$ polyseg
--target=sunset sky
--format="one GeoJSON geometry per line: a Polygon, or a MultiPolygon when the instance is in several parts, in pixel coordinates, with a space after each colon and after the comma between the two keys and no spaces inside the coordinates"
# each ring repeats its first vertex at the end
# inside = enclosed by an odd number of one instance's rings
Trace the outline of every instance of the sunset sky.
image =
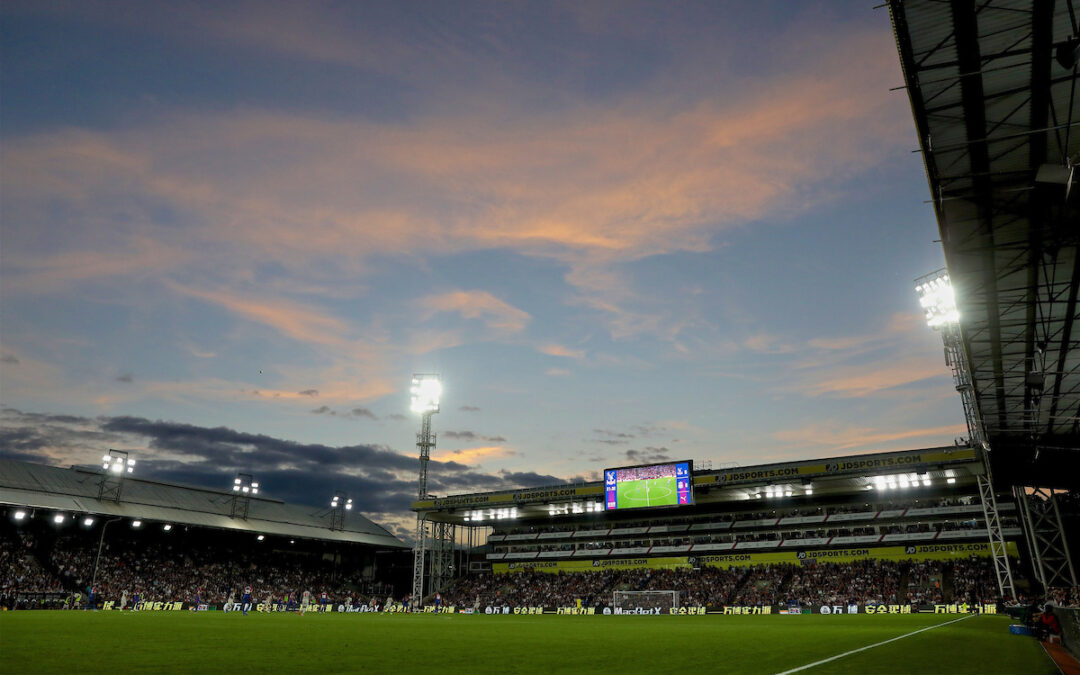
{"type": "Polygon", "coordinates": [[[944,364],[940,340],[922,321],[911,280],[944,265],[907,97],[888,17],[874,2],[214,2],[10,2],[0,9],[0,301],[0,455],[62,465],[94,463],[106,447],[129,449],[143,476],[225,487],[238,469],[255,473],[269,495],[318,505],[343,488],[378,522],[396,523],[415,494],[417,418],[408,412],[408,383],[413,372],[439,372],[446,382],[430,484],[437,495],[596,477],[602,468],[670,458],[748,464],[948,444],[964,432],[961,406],[944,364]]]}

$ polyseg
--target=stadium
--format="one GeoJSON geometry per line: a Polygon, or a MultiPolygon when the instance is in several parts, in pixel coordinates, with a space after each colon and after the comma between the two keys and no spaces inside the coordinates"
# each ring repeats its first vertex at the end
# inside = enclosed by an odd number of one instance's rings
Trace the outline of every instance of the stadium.
{"type": "Polygon", "coordinates": [[[143,476],[136,453],[112,449],[95,465],[63,468],[21,459],[0,459],[0,644],[5,672],[98,672],[290,669],[295,671],[628,672],[684,669],[748,673],[909,672],[1080,673],[1080,354],[1080,200],[1074,168],[1080,159],[1080,6],[1071,1],[995,0],[986,3],[889,0],[887,6],[947,267],[913,280],[911,296],[940,340],[965,434],[950,445],[738,465],[715,456],[595,464],[589,480],[431,494],[440,470],[437,425],[446,397],[439,374],[413,374],[411,396],[419,473],[411,509],[396,515],[416,528],[410,538],[354,510],[355,494],[335,490],[321,507],[279,499],[262,490],[256,468],[219,485],[198,485],[143,476]]]}

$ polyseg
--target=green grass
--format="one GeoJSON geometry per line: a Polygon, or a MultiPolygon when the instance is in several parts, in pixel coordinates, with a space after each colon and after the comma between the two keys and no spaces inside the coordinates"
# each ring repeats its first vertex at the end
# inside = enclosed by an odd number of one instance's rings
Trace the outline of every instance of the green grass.
{"type": "Polygon", "coordinates": [[[675,487],[675,476],[620,482],[617,491],[618,508],[627,508],[649,506],[663,506],[674,505],[678,503],[677,494],[675,487]]]}
{"type": "MultiPolygon", "coordinates": [[[[671,616],[516,616],[327,614],[321,615],[160,612],[133,613],[37,611],[0,613],[0,673],[73,672],[85,673],[172,672],[383,672],[399,674],[421,671],[459,673],[492,672],[614,672],[628,675],[643,672],[685,672],[776,673],[958,618],[944,615],[671,616]]],[[[1050,674],[1058,672],[1034,639],[1010,635],[1006,616],[975,616],[803,671],[807,673],[944,673],[1003,673],[1050,674]]]]}

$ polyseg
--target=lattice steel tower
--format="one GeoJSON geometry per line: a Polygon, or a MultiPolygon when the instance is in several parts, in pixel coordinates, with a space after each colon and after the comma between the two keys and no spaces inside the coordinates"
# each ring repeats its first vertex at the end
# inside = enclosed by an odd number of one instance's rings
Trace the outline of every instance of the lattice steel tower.
{"type": "Polygon", "coordinates": [[[951,368],[955,387],[961,397],[968,434],[968,444],[979,449],[983,458],[984,472],[977,479],[991,553],[1000,595],[1016,598],[1016,596],[993,485],[990,457],[990,448],[979,412],[969,371],[954,293],[947,270],[942,269],[916,280],[916,289],[929,326],[940,333],[944,344],[946,364],[951,368]]]}
{"type": "MultiPolygon", "coordinates": [[[[415,374],[412,379],[411,392],[411,410],[421,414],[421,426],[417,438],[420,465],[419,469],[418,492],[419,501],[428,499],[427,484],[427,469],[430,455],[436,444],[436,436],[431,430],[431,416],[439,412],[442,387],[438,374],[415,374]]],[[[426,523],[423,514],[418,512],[417,516],[416,537],[414,545],[414,559],[413,580],[410,600],[414,606],[422,605],[426,544],[426,523]]]]}

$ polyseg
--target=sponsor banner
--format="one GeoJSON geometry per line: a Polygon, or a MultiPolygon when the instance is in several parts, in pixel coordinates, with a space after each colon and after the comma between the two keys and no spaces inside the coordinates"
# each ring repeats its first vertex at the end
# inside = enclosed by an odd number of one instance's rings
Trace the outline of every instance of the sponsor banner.
{"type": "Polygon", "coordinates": [[[798,478],[816,475],[880,470],[884,469],[905,468],[923,464],[964,461],[970,461],[976,459],[976,450],[969,448],[943,450],[911,453],[883,454],[879,456],[868,456],[840,458],[833,461],[821,462],[794,463],[785,465],[774,465],[757,468],[737,469],[712,475],[694,477],[695,486],[717,483],[726,484],[790,478],[798,478]]]}
{"type": "Polygon", "coordinates": [[[997,608],[996,604],[980,604],[954,603],[952,604],[935,604],[933,607],[933,613],[938,614],[997,614],[997,608]]]}
{"type": "MultiPolygon", "coordinates": [[[[194,608],[190,603],[178,602],[140,602],[126,609],[133,611],[177,611],[194,608]]],[[[105,601],[100,608],[104,611],[121,611],[121,608],[116,601],[105,601]]],[[[202,610],[207,609],[207,605],[200,605],[197,609],[202,610]]]]}
{"type": "MultiPolygon", "coordinates": [[[[541,572],[549,573],[649,569],[682,569],[704,566],[724,568],[786,563],[806,565],[829,562],[842,563],[868,559],[889,561],[906,560],[945,560],[970,557],[990,557],[989,543],[956,543],[951,544],[915,544],[904,546],[889,546],[811,550],[790,550],[756,553],[738,553],[715,555],[614,559],[554,560],[502,563],[492,563],[492,573],[541,572]]],[[[1019,556],[1016,542],[1006,542],[1006,553],[1011,556],[1019,556]]]]}
{"type": "Polygon", "coordinates": [[[756,615],[773,614],[773,606],[724,606],[722,613],[726,615],[730,614],[735,615],[756,615]]]}
{"type": "Polygon", "coordinates": [[[595,497],[603,494],[604,490],[602,483],[590,486],[562,487],[543,488],[490,494],[466,495],[452,496],[430,500],[424,500],[413,502],[412,506],[413,510],[448,508],[477,505],[513,503],[525,503],[537,501],[549,501],[555,499],[566,499],[578,497],[595,497]]]}

